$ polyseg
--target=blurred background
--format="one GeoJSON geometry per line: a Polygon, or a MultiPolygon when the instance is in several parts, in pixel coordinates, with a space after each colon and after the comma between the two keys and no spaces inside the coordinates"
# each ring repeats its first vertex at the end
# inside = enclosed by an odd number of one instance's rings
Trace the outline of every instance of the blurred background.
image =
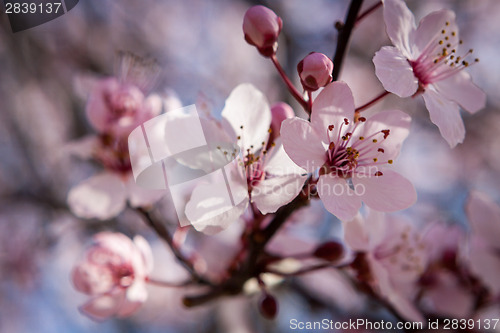
{"type": "MultiPolygon", "coordinates": [[[[284,20],[278,55],[288,74],[299,87],[296,64],[312,50],[334,56],[337,34],[333,23],[344,18],[349,0],[277,0],[263,1],[223,0],[84,0],[65,15],[40,26],[13,34],[3,10],[0,20],[0,332],[286,332],[290,318],[315,319],[342,315],[355,317],[361,300],[333,274],[318,273],[287,283],[279,289],[280,317],[274,322],[259,319],[254,298],[223,299],[204,308],[188,311],[179,303],[184,290],[164,290],[153,286],[150,298],[139,312],[130,318],[96,323],[81,315],[76,308],[87,298],[72,289],[69,274],[90,236],[99,230],[116,230],[131,235],[139,232],[150,240],[154,249],[158,276],[175,279],[180,270],[166,249],[132,212],[126,212],[108,222],[79,220],[66,207],[66,196],[70,188],[98,170],[99,166],[77,159],[68,152],[68,143],[93,132],[85,117],[87,83],[96,78],[113,75],[118,50],[155,58],[163,69],[155,91],[175,95],[184,105],[200,103],[219,114],[229,93],[238,83],[251,82],[265,93],[270,102],[288,101],[300,115],[300,107],[292,101],[271,63],[244,41],[241,26],[245,10],[255,4],[266,4],[284,20]]],[[[500,112],[500,63],[497,58],[500,51],[500,2],[496,0],[407,0],[418,20],[431,11],[442,8],[454,9],[464,44],[473,49],[480,62],[469,69],[475,81],[488,95],[487,107],[474,116],[463,114],[467,130],[465,142],[452,151],[430,120],[421,98],[403,100],[391,95],[369,111],[398,107],[413,117],[412,131],[396,164],[400,171],[415,184],[419,195],[418,204],[403,213],[416,221],[425,223],[437,220],[466,224],[463,205],[470,190],[475,189],[488,193],[496,202],[500,202],[500,112]]],[[[382,87],[375,75],[371,58],[382,45],[389,45],[380,8],[360,23],[352,35],[350,48],[341,76],[352,88],[357,106],[380,94],[382,87]]],[[[317,220],[301,226],[312,239],[326,229],[313,226],[318,220],[333,226],[337,221],[319,212],[317,220]]],[[[237,234],[228,231],[217,238],[218,244],[208,246],[207,251],[220,251],[237,241],[237,234]]],[[[365,0],[363,9],[377,2],[365,0]]]]}

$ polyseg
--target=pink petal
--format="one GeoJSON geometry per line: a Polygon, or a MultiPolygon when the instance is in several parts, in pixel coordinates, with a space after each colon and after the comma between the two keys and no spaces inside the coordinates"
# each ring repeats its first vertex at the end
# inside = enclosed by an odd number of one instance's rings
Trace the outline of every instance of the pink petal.
{"type": "Polygon", "coordinates": [[[231,138],[236,142],[239,135],[241,138],[238,142],[241,148],[246,151],[252,144],[254,147],[253,151],[261,147],[261,143],[266,140],[271,123],[271,112],[266,98],[260,91],[250,84],[241,84],[234,89],[228,97],[224,108],[222,112],[223,122],[227,132],[231,134],[231,138]]]}
{"type": "Polygon", "coordinates": [[[329,174],[320,176],[317,186],[318,193],[326,209],[342,221],[348,221],[353,219],[356,215],[361,207],[361,199],[357,196],[355,192],[350,189],[347,183],[344,179],[329,174]]]}
{"type": "Polygon", "coordinates": [[[368,251],[370,243],[370,238],[368,232],[367,234],[365,219],[358,213],[353,220],[345,222],[343,225],[344,229],[344,239],[347,245],[352,249],[356,251],[368,251]]]}
{"type": "Polygon", "coordinates": [[[403,142],[407,137],[410,131],[411,117],[399,110],[391,110],[389,111],[382,111],[367,119],[367,120],[362,126],[360,132],[356,132],[358,136],[368,137],[373,134],[388,129],[390,130],[389,134],[386,139],[381,139],[376,147],[384,150],[383,154],[378,154],[378,159],[385,162],[390,159],[395,159],[399,154],[403,142]]]}
{"type": "Polygon", "coordinates": [[[478,237],[473,237],[470,246],[470,252],[468,257],[469,261],[469,265],[472,272],[483,281],[485,285],[489,288],[494,295],[498,295],[500,292],[500,279],[498,278],[500,273],[500,259],[497,252],[486,244],[485,245],[484,240],[478,237]]]}
{"type": "Polygon", "coordinates": [[[389,303],[393,305],[396,310],[401,316],[410,321],[419,322],[424,322],[424,319],[422,315],[410,301],[399,291],[395,288],[390,279],[389,272],[376,260],[369,256],[370,267],[380,290],[381,295],[387,299],[389,303]]]}
{"type": "Polygon", "coordinates": [[[483,193],[477,192],[472,192],[469,197],[466,204],[466,212],[470,223],[475,235],[476,235],[482,238],[491,246],[497,246],[498,242],[500,239],[500,207],[493,202],[493,200],[483,193]]]}
{"type": "Polygon", "coordinates": [[[462,287],[458,282],[456,278],[449,273],[441,273],[439,276],[439,283],[436,287],[432,288],[426,292],[426,298],[429,298],[433,305],[434,311],[444,315],[456,318],[466,318],[471,312],[473,308],[474,295],[462,287]]]}
{"type": "Polygon", "coordinates": [[[411,96],[417,91],[418,85],[418,80],[414,74],[413,69],[409,62],[407,57],[401,53],[399,49],[395,47],[385,46],[380,49],[375,55],[373,59],[376,75],[386,90],[403,98],[411,96]]]}
{"type": "Polygon", "coordinates": [[[465,128],[457,104],[449,100],[435,91],[428,87],[423,95],[426,106],[429,111],[431,121],[437,125],[443,138],[447,141],[451,148],[455,147],[458,143],[462,143],[465,137],[465,128]]]}
{"type": "Polygon", "coordinates": [[[280,143],[280,139],[275,141],[277,147],[271,152],[271,156],[268,155],[269,160],[264,167],[264,171],[269,174],[277,176],[295,174],[304,174],[307,172],[305,170],[295,164],[286,153],[283,147],[280,143]]]}
{"type": "Polygon", "coordinates": [[[352,120],[354,116],[354,109],[355,109],[353,96],[351,90],[345,82],[336,81],[329,84],[321,91],[314,101],[312,109],[311,119],[311,123],[316,132],[323,141],[328,144],[329,142],[327,132],[329,125],[334,125],[334,133],[345,119],[352,120]]]}
{"type": "Polygon", "coordinates": [[[456,74],[444,80],[439,81],[434,84],[438,92],[447,98],[457,103],[471,113],[475,113],[485,107],[486,103],[486,94],[472,82],[470,75],[466,71],[461,71],[456,74]]]}
{"type": "Polygon", "coordinates": [[[412,184],[405,178],[399,174],[391,170],[383,170],[383,175],[379,176],[372,174],[355,174],[352,180],[356,189],[361,192],[360,197],[366,205],[375,210],[383,212],[392,212],[408,208],[416,202],[417,197],[416,192],[412,184]]]}
{"type": "Polygon", "coordinates": [[[281,129],[281,137],[283,142],[283,146],[285,151],[294,163],[303,168],[308,172],[313,172],[323,165],[326,160],[326,150],[322,145],[321,141],[309,122],[296,117],[297,118],[287,119],[283,121],[281,129]]]}
{"type": "Polygon", "coordinates": [[[300,192],[303,186],[307,176],[296,175],[292,174],[293,175],[281,176],[275,177],[263,180],[255,187],[253,189],[251,195],[252,202],[254,202],[259,210],[264,214],[272,213],[276,212],[279,208],[293,200],[300,192]]]}
{"type": "Polygon", "coordinates": [[[193,191],[189,202],[186,204],[185,213],[189,221],[197,231],[210,235],[217,233],[227,228],[232,223],[238,220],[245,210],[248,204],[248,200],[239,200],[239,193],[234,193],[232,201],[225,183],[220,186],[214,186],[214,184],[209,184],[201,183],[193,191]]]}
{"type": "Polygon", "coordinates": [[[135,181],[131,175],[126,184],[126,189],[128,197],[129,204],[133,207],[145,207],[150,206],[159,201],[166,194],[166,190],[156,190],[144,188],[137,185],[135,181]]]}
{"type": "Polygon", "coordinates": [[[414,16],[402,0],[383,0],[384,8],[383,10],[387,33],[393,44],[402,51],[405,57],[411,59],[412,51],[411,49],[413,41],[413,37],[416,27],[414,16]]]}
{"type": "Polygon", "coordinates": [[[140,253],[142,258],[142,267],[144,267],[144,272],[140,272],[144,275],[146,275],[150,273],[153,269],[154,260],[153,259],[153,254],[150,246],[147,240],[143,237],[139,235],[136,235],[133,239],[133,241],[140,253]]]}
{"type": "MultiPolygon", "coordinates": [[[[440,39],[446,35],[448,39],[446,42],[451,44],[451,48],[453,48],[459,43],[458,28],[455,21],[455,15],[453,11],[447,10],[440,10],[431,13],[424,17],[420,22],[414,36],[414,42],[418,50],[419,55],[427,47],[429,43],[435,43],[440,39]],[[455,32],[455,36],[451,36],[451,32],[455,32]],[[443,28],[446,33],[442,34],[443,28]]],[[[417,50],[414,50],[415,54],[417,50]]]]}
{"type": "Polygon", "coordinates": [[[125,298],[125,292],[120,292],[113,295],[108,294],[93,298],[79,308],[82,313],[94,320],[98,321],[102,321],[116,314],[120,306],[125,298]]]}
{"type": "Polygon", "coordinates": [[[68,194],[67,202],[72,212],[76,215],[82,218],[95,218],[103,220],[109,219],[116,216],[125,208],[126,200],[126,195],[123,182],[119,176],[105,172],[85,180],[70,190],[68,194]]]}

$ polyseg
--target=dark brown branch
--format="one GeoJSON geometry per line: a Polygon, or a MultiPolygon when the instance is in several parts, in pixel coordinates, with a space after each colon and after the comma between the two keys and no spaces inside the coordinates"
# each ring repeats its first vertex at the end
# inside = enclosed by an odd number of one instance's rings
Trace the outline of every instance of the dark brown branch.
{"type": "Polygon", "coordinates": [[[338,37],[336,51],[333,59],[334,67],[332,74],[333,80],[334,81],[338,80],[341,70],[344,57],[347,50],[348,45],[351,33],[354,27],[358,17],[358,14],[362,6],[363,0],[352,0],[346,17],[345,22],[340,28],[338,37]]]}

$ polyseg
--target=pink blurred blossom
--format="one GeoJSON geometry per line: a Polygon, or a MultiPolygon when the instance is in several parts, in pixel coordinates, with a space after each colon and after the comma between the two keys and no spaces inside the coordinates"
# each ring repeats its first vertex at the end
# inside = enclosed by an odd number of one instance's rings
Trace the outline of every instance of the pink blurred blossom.
{"type": "Polygon", "coordinates": [[[90,300],[79,308],[86,315],[95,320],[103,320],[113,316],[125,317],[134,313],[147,298],[146,285],[146,280],[153,267],[153,259],[150,247],[146,240],[140,236],[136,236],[133,241],[121,233],[101,232],[93,237],[93,244],[86,252],[84,258],[72,271],[72,281],[77,290],[90,296],[90,300]]]}

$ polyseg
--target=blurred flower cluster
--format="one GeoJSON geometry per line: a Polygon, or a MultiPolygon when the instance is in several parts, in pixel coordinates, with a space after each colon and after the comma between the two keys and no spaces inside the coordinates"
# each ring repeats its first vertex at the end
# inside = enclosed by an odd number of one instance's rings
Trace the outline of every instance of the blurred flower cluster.
{"type": "MultiPolygon", "coordinates": [[[[291,329],[346,331],[353,327],[324,326],[324,319],[336,323],[360,319],[408,324],[422,323],[421,331],[445,327],[473,332],[500,331],[500,194],[497,129],[500,121],[495,57],[500,42],[495,34],[500,5],[494,1],[338,0],[244,2],[240,1],[89,1],[53,21],[24,32],[11,34],[6,18],[1,19],[0,57],[2,61],[0,142],[3,154],[0,163],[0,331],[207,332],[287,332],[291,329]]],[[[355,331],[377,331],[361,325],[355,331]]]]}

